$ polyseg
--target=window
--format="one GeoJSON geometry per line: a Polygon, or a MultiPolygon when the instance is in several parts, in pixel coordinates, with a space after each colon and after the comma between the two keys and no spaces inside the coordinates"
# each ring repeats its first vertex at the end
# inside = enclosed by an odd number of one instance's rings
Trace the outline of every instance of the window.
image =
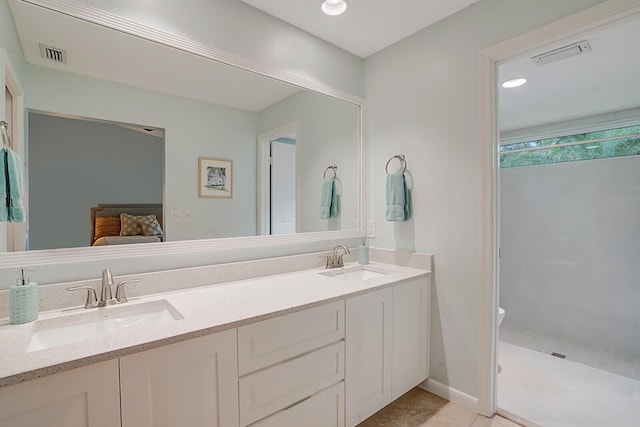
{"type": "Polygon", "coordinates": [[[632,126],[544,139],[501,145],[499,150],[500,156],[500,167],[505,168],[584,160],[640,155],[640,125],[632,126]]]}

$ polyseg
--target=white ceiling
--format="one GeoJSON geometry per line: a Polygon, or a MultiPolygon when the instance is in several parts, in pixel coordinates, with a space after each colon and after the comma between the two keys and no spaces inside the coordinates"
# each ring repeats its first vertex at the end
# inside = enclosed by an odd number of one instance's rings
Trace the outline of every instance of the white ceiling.
{"type": "Polygon", "coordinates": [[[299,91],[298,87],[181,51],[167,47],[24,2],[10,2],[17,30],[27,62],[67,72],[120,83],[254,112],[258,112],[299,91]],[[40,43],[68,51],[68,64],[58,64],[42,58],[39,49],[40,43]]]}
{"type": "MultiPolygon", "coordinates": [[[[250,111],[258,112],[298,91],[297,87],[137,38],[22,2],[10,2],[27,62],[79,74],[250,111]],[[39,42],[68,50],[69,64],[62,65],[43,60],[39,51],[39,42]]],[[[500,81],[514,77],[526,77],[529,81],[525,86],[510,90],[500,89],[500,123],[502,131],[517,129],[631,108],[640,107],[640,18],[557,43],[507,62],[499,67],[500,81]],[[530,58],[535,55],[580,40],[588,38],[592,48],[591,52],[539,67],[530,58]]],[[[350,10],[353,15],[364,7],[367,22],[377,19],[381,6],[381,0],[350,0],[350,10]]],[[[472,1],[452,1],[402,0],[403,12],[411,11],[411,16],[424,15],[424,7],[438,3],[454,3],[461,7],[472,1]]],[[[317,8],[319,23],[325,18],[318,7],[308,8],[310,1],[292,0],[242,0],[249,3],[306,4],[306,13],[313,15],[317,8]]],[[[386,37],[400,30],[384,27],[384,31],[358,29],[351,32],[355,39],[368,41],[384,33],[386,37]]],[[[405,22],[404,27],[409,34],[410,22],[405,22]]],[[[368,24],[355,24],[365,29],[368,24]]],[[[403,22],[400,18],[389,22],[403,22]]]]}
{"type": "Polygon", "coordinates": [[[499,68],[500,83],[513,77],[524,77],[529,80],[526,85],[513,89],[500,89],[500,126],[503,131],[523,128],[638,107],[640,106],[640,17],[612,26],[602,28],[544,48],[503,64],[499,68]],[[586,39],[590,42],[592,50],[583,54],[540,66],[530,60],[532,56],[572,43],[586,39]]]}
{"type": "Polygon", "coordinates": [[[347,0],[349,7],[342,16],[326,16],[320,9],[322,0],[242,0],[242,1],[362,58],[366,57],[474,3],[480,0],[347,0]]]}

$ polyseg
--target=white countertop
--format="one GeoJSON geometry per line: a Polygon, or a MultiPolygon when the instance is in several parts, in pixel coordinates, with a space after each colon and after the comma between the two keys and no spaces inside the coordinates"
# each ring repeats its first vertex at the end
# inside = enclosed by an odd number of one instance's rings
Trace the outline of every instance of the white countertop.
{"type": "MultiPolygon", "coordinates": [[[[38,321],[20,325],[9,325],[8,318],[0,323],[0,387],[6,386],[86,365],[240,326],[364,293],[409,279],[429,275],[431,271],[371,262],[371,266],[393,271],[393,273],[361,281],[350,282],[326,276],[318,273],[333,271],[322,268],[207,286],[129,299],[128,303],[87,310],[81,307],[40,313],[38,321]],[[159,300],[166,300],[185,318],[151,328],[131,328],[105,337],[31,352],[27,352],[33,331],[39,321],[87,313],[92,310],[109,310],[159,300]]],[[[345,267],[357,266],[357,263],[348,263],[345,267]]]]}

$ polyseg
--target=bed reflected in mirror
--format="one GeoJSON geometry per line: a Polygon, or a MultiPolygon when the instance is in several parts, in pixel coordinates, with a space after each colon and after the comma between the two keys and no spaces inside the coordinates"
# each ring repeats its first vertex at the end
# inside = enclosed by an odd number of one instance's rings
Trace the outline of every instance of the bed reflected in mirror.
{"type": "Polygon", "coordinates": [[[29,207],[27,248],[31,250],[65,248],[162,241],[164,174],[164,130],[147,126],[103,121],[77,117],[67,117],[31,111],[28,115],[28,138],[26,146],[28,157],[26,172],[28,185],[29,207]]]}

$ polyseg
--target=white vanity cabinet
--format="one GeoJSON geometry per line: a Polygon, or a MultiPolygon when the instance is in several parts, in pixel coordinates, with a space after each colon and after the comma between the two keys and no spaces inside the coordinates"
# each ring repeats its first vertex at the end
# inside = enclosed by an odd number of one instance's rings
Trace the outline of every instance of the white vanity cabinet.
{"type": "Polygon", "coordinates": [[[391,338],[392,326],[392,287],[347,299],[346,304],[346,367],[347,371],[346,380],[346,426],[355,426],[386,405],[391,402],[392,391],[391,384],[391,366],[392,342],[391,338]]]}
{"type": "Polygon", "coordinates": [[[430,295],[429,278],[416,278],[385,289],[346,299],[346,423],[347,427],[355,426],[424,380],[428,378],[429,316],[430,295]]]}
{"type": "Polygon", "coordinates": [[[238,328],[239,391],[240,419],[241,427],[254,423],[256,427],[269,426],[288,427],[313,425],[343,427],[344,423],[344,301],[339,301],[238,328]]]}
{"type": "Polygon", "coordinates": [[[430,283],[429,279],[422,278],[408,281],[393,287],[392,320],[392,400],[396,399],[429,377],[429,319],[431,295],[430,283]]]}
{"type": "Polygon", "coordinates": [[[120,376],[122,419],[122,427],[162,427],[185,426],[212,427],[238,427],[238,393],[236,339],[236,330],[234,329],[138,353],[120,358],[120,376]]]}
{"type": "MultiPolygon", "coordinates": [[[[236,324],[234,328],[126,355],[119,358],[75,369],[14,385],[0,388],[0,427],[29,427],[39,425],[58,427],[167,427],[180,426],[225,427],[353,427],[428,377],[430,276],[414,276],[387,285],[364,287],[359,295],[344,299],[340,294],[333,301],[301,307],[290,313],[273,312],[267,320],[254,321],[265,314],[256,311],[252,323],[236,324]]],[[[352,284],[345,284],[344,294],[352,284]]]]}
{"type": "Polygon", "coordinates": [[[120,425],[120,406],[118,376],[118,360],[108,361],[68,371],[0,389],[0,427],[28,427],[39,426],[62,427],[111,427],[120,425]]]}

